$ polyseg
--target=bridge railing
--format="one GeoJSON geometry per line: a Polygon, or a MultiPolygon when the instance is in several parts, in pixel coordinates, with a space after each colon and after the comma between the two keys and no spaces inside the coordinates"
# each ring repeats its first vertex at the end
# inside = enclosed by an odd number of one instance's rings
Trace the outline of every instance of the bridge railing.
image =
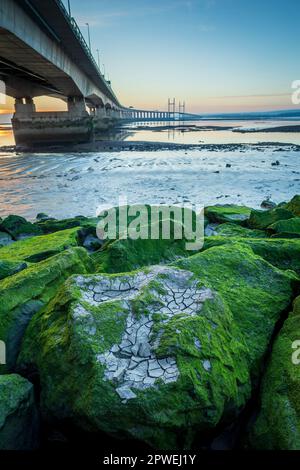
{"type": "Polygon", "coordinates": [[[76,37],[82,46],[86,53],[98,72],[100,76],[105,82],[107,86],[110,90],[113,95],[114,95],[110,82],[107,81],[104,76],[101,72],[97,63],[88,45],[87,44],[85,39],[75,19],[71,16],[69,14],[65,7],[65,6],[62,0],[56,0],[56,1],[70,25],[76,37]]]}

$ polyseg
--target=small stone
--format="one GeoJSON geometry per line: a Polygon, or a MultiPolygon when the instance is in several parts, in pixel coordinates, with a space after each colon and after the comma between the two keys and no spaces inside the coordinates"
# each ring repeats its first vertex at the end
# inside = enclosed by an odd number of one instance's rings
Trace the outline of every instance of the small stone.
{"type": "Polygon", "coordinates": [[[120,397],[120,398],[124,400],[124,399],[127,400],[136,398],[136,394],[128,387],[127,386],[123,386],[123,387],[116,388],[116,391],[120,397]]]}
{"type": "Polygon", "coordinates": [[[211,364],[209,360],[206,360],[202,361],[203,366],[206,371],[209,371],[211,368],[211,364]]]}

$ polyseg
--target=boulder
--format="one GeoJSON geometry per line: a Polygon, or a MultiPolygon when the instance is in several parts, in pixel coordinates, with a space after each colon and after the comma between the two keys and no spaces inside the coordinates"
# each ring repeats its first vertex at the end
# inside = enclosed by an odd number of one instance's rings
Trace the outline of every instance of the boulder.
{"type": "Polygon", "coordinates": [[[43,222],[49,220],[56,220],[53,218],[48,216],[47,214],[43,213],[38,213],[36,217],[36,221],[39,222],[43,222]]]}
{"type": "Polygon", "coordinates": [[[39,418],[34,399],[34,392],[32,384],[22,377],[15,374],[5,375],[0,376],[0,450],[34,450],[38,445],[39,418]]]}
{"type": "Polygon", "coordinates": [[[265,211],[261,210],[252,210],[250,216],[248,223],[248,227],[255,229],[261,229],[261,230],[265,229],[269,226],[280,220],[285,220],[289,219],[293,217],[293,213],[287,209],[279,207],[274,209],[265,211]]]}
{"type": "Polygon", "coordinates": [[[15,242],[12,246],[4,247],[0,248],[0,259],[4,260],[19,261],[25,260],[23,261],[34,263],[46,259],[67,249],[74,246],[78,246],[78,228],[67,230],[47,235],[36,236],[28,239],[15,242]]]}
{"type": "Polygon", "coordinates": [[[292,212],[294,216],[300,217],[300,195],[295,195],[285,206],[286,209],[292,212]]]}
{"type": "Polygon", "coordinates": [[[0,259],[0,280],[12,275],[16,274],[16,273],[21,271],[26,268],[27,268],[27,264],[23,262],[13,261],[4,260],[0,259]]]}
{"type": "Polygon", "coordinates": [[[137,438],[157,448],[189,448],[198,432],[208,432],[218,426],[222,427],[235,418],[251,396],[252,385],[256,383],[262,362],[276,323],[289,304],[296,278],[294,274],[281,272],[243,246],[236,244],[232,246],[217,247],[181,260],[173,265],[151,267],[125,274],[100,274],[89,276],[72,276],[45,309],[33,317],[27,330],[18,362],[18,370],[26,376],[34,370],[39,376],[41,388],[41,408],[45,419],[68,420],[89,431],[104,431],[115,436],[137,438]]]}
{"type": "Polygon", "coordinates": [[[36,225],[29,222],[24,218],[20,216],[14,215],[10,215],[3,220],[2,219],[0,226],[0,230],[4,231],[11,235],[14,240],[19,240],[24,238],[31,237],[37,235],[41,235],[42,233],[41,229],[36,225]]]}
{"type": "Polygon", "coordinates": [[[273,346],[271,357],[264,375],[261,390],[259,415],[249,432],[248,444],[255,449],[274,450],[300,450],[300,297],[298,297],[294,304],[294,310],[289,315],[278,335],[273,346]]]}
{"type": "Polygon", "coordinates": [[[86,252],[83,248],[75,248],[66,251],[49,259],[27,268],[27,269],[0,281],[0,339],[5,342],[6,346],[7,365],[0,365],[0,373],[4,373],[7,371],[12,371],[19,351],[21,341],[25,330],[32,316],[39,310],[55,295],[57,290],[67,277],[74,273],[83,273],[92,272],[93,268],[92,262],[86,252]]]}
{"type": "Polygon", "coordinates": [[[209,206],[205,208],[205,214],[207,218],[208,218],[210,222],[223,223],[229,222],[241,225],[245,224],[249,217],[252,209],[244,206],[232,205],[228,205],[224,204],[226,205],[221,205],[209,206]]]}
{"type": "Polygon", "coordinates": [[[268,231],[269,231],[274,234],[278,237],[282,236],[282,238],[286,238],[290,236],[292,238],[299,236],[300,238],[300,217],[296,217],[286,220],[281,220],[277,222],[276,222],[268,227],[268,231]]]}
{"type": "Polygon", "coordinates": [[[268,199],[263,200],[260,206],[262,207],[260,208],[267,209],[272,209],[276,207],[276,203],[267,198],[268,199]]]}

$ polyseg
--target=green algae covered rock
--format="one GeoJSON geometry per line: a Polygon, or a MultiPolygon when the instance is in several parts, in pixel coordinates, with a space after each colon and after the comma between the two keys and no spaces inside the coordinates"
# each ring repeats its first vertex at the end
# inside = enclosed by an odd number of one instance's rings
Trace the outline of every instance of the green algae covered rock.
{"type": "Polygon", "coordinates": [[[279,269],[295,271],[300,276],[300,239],[284,239],[268,238],[264,239],[236,238],[229,238],[217,236],[206,237],[203,250],[205,250],[214,246],[230,245],[238,242],[252,249],[254,253],[255,253],[279,269]]]}
{"type": "Polygon", "coordinates": [[[205,208],[205,214],[207,218],[208,218],[210,222],[223,223],[230,222],[228,223],[233,223],[241,225],[245,224],[249,217],[252,209],[244,206],[232,205],[227,205],[221,205],[209,206],[205,208]]]}
{"type": "Polygon", "coordinates": [[[267,233],[262,230],[254,230],[246,228],[236,224],[230,223],[225,223],[217,226],[214,230],[215,234],[218,235],[227,237],[231,237],[254,238],[263,238],[267,237],[267,233]]]}
{"type": "Polygon", "coordinates": [[[140,267],[156,264],[164,261],[165,263],[173,261],[177,258],[184,256],[188,256],[192,254],[185,249],[186,240],[145,240],[139,239],[135,240],[129,239],[124,240],[117,240],[109,244],[103,249],[92,256],[97,267],[97,271],[111,273],[131,271],[140,267]]]}
{"type": "Polygon", "coordinates": [[[248,224],[250,228],[259,229],[265,229],[269,226],[280,220],[285,220],[289,219],[293,217],[293,213],[285,208],[278,207],[274,209],[266,211],[260,210],[252,210],[249,219],[248,224]]]}
{"type": "Polygon", "coordinates": [[[59,220],[53,219],[48,219],[39,221],[34,224],[45,234],[48,234],[63,230],[65,230],[77,227],[87,227],[91,226],[96,227],[98,220],[97,218],[89,218],[82,216],[77,216],[77,217],[66,219],[59,220]]]}
{"type": "MultiPolygon", "coordinates": [[[[192,241],[183,237],[182,239],[176,239],[172,236],[168,239],[163,239],[161,235],[156,239],[129,239],[121,239],[106,243],[103,248],[92,256],[97,267],[97,271],[110,273],[119,272],[126,272],[134,270],[143,266],[147,266],[160,263],[165,263],[173,261],[181,257],[190,256],[194,252],[187,249],[187,244],[192,241]]],[[[174,223],[170,220],[170,226],[174,228],[174,223]]]]}
{"type": "Polygon", "coordinates": [[[91,431],[101,430],[119,437],[129,436],[145,441],[157,448],[177,448],[190,446],[197,432],[208,431],[235,418],[248,400],[276,322],[290,301],[295,276],[281,272],[245,247],[237,245],[216,247],[168,266],[156,266],[125,274],[81,276],[72,276],[46,308],[33,317],[26,332],[18,362],[18,369],[23,374],[30,374],[34,370],[39,374],[41,387],[41,410],[46,419],[70,420],[77,425],[91,431]]]}
{"type": "Polygon", "coordinates": [[[83,248],[75,248],[66,251],[49,259],[32,266],[14,275],[0,281],[0,339],[6,343],[7,365],[0,365],[0,373],[12,370],[19,351],[20,343],[25,330],[32,316],[54,296],[57,290],[64,280],[74,273],[83,273],[92,272],[93,268],[92,262],[86,252],[83,248]]]}
{"type": "Polygon", "coordinates": [[[263,379],[261,393],[261,405],[257,420],[252,427],[249,433],[249,440],[250,446],[257,449],[278,450],[300,450],[300,297],[298,297],[294,304],[294,309],[285,322],[276,339],[272,351],[271,358],[263,379]]]}
{"type": "Polygon", "coordinates": [[[269,226],[268,229],[270,232],[275,233],[278,237],[282,236],[284,238],[291,236],[291,238],[298,236],[300,237],[300,217],[296,217],[286,220],[281,220],[269,226]]]}
{"type": "Polygon", "coordinates": [[[10,215],[0,222],[0,230],[7,232],[9,234],[16,240],[33,236],[42,234],[42,230],[36,225],[29,222],[24,218],[20,216],[14,215],[10,215]]]}
{"type": "MultiPolygon", "coordinates": [[[[117,208],[117,224],[116,237],[121,237],[116,239],[106,241],[102,249],[92,255],[99,272],[106,272],[110,273],[131,271],[141,267],[161,263],[165,263],[173,261],[181,257],[189,256],[202,247],[203,241],[203,236],[204,220],[198,219],[198,227],[202,226],[197,239],[200,244],[190,246],[196,239],[196,232],[192,232],[196,227],[196,212],[189,210],[191,226],[191,230],[187,230],[188,225],[181,207],[174,208],[170,205],[170,211],[174,210],[174,213],[168,212],[164,219],[162,212],[161,219],[153,221],[148,212],[138,225],[138,230],[141,238],[122,238],[122,231],[119,226],[119,208],[117,208]],[[171,214],[172,218],[168,218],[171,214]]],[[[129,215],[127,228],[130,228],[130,224],[136,219],[129,215]]],[[[147,206],[147,211],[151,209],[155,210],[158,206],[147,206]]],[[[140,206],[123,206],[129,210],[140,206]]]]}
{"type": "Polygon", "coordinates": [[[37,447],[38,443],[38,435],[39,425],[38,414],[34,399],[34,393],[32,384],[20,376],[15,374],[5,375],[0,376],[0,450],[31,450],[37,447]]]}
{"type": "Polygon", "coordinates": [[[292,200],[288,202],[285,206],[286,209],[290,211],[294,214],[294,216],[300,217],[300,195],[295,195],[292,199],[292,200]]]}
{"type": "Polygon", "coordinates": [[[17,262],[5,260],[0,260],[0,280],[17,273],[17,272],[21,271],[26,268],[27,268],[27,264],[23,262],[17,262]]]}
{"type": "Polygon", "coordinates": [[[43,235],[15,242],[14,244],[9,246],[0,248],[0,259],[5,260],[21,261],[24,260],[28,262],[38,262],[74,246],[78,246],[78,228],[75,228],[47,235],[43,235]]]}

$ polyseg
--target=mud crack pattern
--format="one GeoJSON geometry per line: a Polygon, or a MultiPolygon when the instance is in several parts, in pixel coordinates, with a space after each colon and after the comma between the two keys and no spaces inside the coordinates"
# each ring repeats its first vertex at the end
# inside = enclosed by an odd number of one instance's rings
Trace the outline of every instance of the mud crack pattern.
{"type": "MultiPolygon", "coordinates": [[[[98,275],[91,278],[77,277],[77,284],[82,290],[82,299],[92,305],[98,305],[104,302],[121,301],[128,311],[125,330],[120,343],[112,346],[109,351],[97,355],[97,360],[105,366],[104,378],[116,384],[116,391],[124,403],[128,400],[136,397],[135,390],[142,390],[156,385],[160,381],[166,384],[176,382],[179,376],[179,371],[174,357],[157,358],[155,352],[163,330],[158,333],[154,339],[153,331],[153,314],[161,314],[161,325],[167,323],[176,314],[192,316],[199,313],[205,300],[212,298],[212,293],[210,289],[203,287],[199,287],[197,281],[191,279],[193,275],[191,272],[168,267],[157,266],[146,272],[139,272],[134,275],[106,276],[98,275]],[[151,294],[152,301],[147,306],[147,314],[136,317],[132,311],[131,300],[137,297],[143,288],[147,288],[151,294]],[[155,287],[149,283],[155,279],[155,287]]],[[[85,315],[83,307],[77,307],[77,315],[85,315]]]]}

